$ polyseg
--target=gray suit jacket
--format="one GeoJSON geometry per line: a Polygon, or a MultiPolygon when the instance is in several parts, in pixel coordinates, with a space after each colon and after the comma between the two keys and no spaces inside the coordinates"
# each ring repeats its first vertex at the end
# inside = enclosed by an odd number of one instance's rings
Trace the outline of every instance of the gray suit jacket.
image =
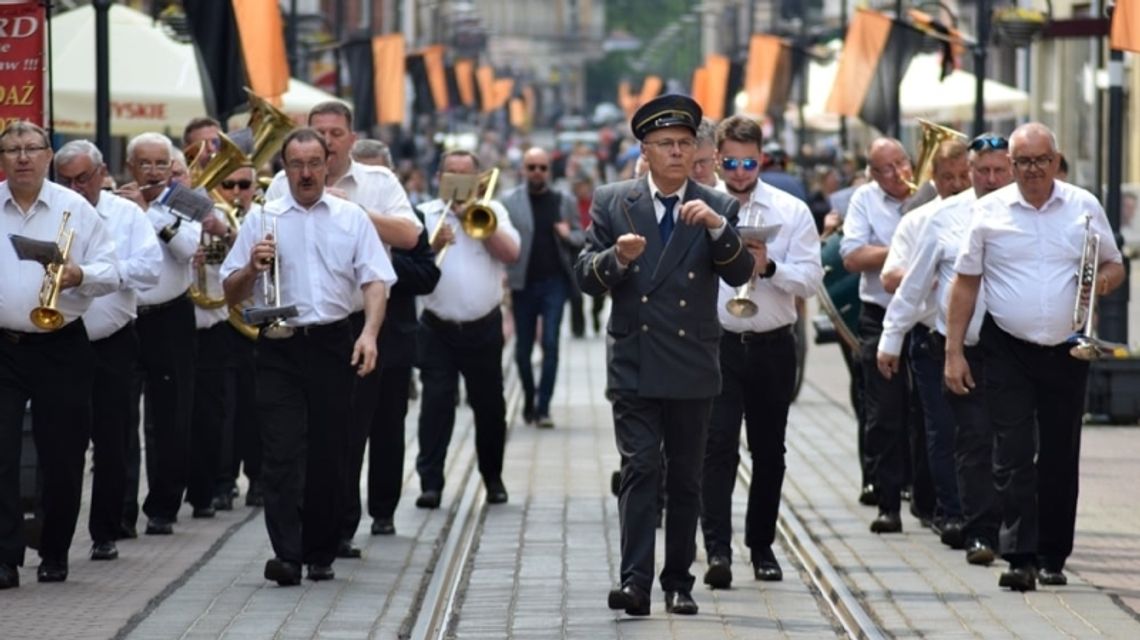
{"type": "MultiPolygon", "coordinates": [[[[520,235],[520,250],[519,259],[514,263],[507,266],[509,286],[513,290],[521,290],[525,288],[527,271],[534,239],[534,218],[525,182],[503,195],[500,201],[509,213],[512,224],[520,235]]],[[[563,239],[555,233],[555,244],[559,248],[558,259],[568,279],[573,283],[573,262],[584,241],[584,233],[581,227],[576,204],[571,196],[558,192],[561,197],[560,214],[561,220],[570,224],[570,239],[563,239]]]]}
{"type": "Polygon", "coordinates": [[[752,255],[744,248],[735,227],[739,204],[734,198],[689,181],[686,188],[685,202],[700,198],[729,221],[721,237],[714,242],[705,228],[678,222],[667,245],[662,246],[648,181],[644,178],[610,184],[596,189],[591,212],[592,222],[575,269],[582,292],[595,295],[608,291],[613,299],[607,339],[607,389],[650,398],[692,399],[713,397],[720,393],[719,342],[722,330],[718,319],[717,298],[720,277],[734,287],[748,282],[755,264],[752,255]],[[638,233],[647,239],[645,253],[623,270],[618,267],[615,245],[617,237],[627,233],[638,233]]]}

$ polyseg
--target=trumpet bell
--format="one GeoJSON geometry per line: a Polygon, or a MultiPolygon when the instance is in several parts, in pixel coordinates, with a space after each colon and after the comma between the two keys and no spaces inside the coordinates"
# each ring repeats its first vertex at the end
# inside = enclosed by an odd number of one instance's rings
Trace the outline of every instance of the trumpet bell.
{"type": "Polygon", "coordinates": [[[208,192],[212,191],[233,172],[247,164],[247,158],[243,151],[226,134],[218,133],[219,149],[210,159],[206,166],[198,173],[192,176],[191,183],[194,188],[201,187],[208,192]]]}
{"type": "Polygon", "coordinates": [[[270,339],[282,339],[292,337],[294,333],[294,328],[279,321],[266,326],[262,331],[263,336],[270,339]]]}
{"type": "Polygon", "coordinates": [[[464,212],[461,221],[464,232],[472,238],[478,240],[482,240],[494,234],[497,228],[497,219],[494,212],[489,205],[478,202],[468,207],[464,212]]]}
{"type": "Polygon", "coordinates": [[[64,324],[64,318],[63,314],[54,308],[43,306],[34,308],[29,315],[30,321],[38,328],[45,331],[53,331],[61,328],[64,324]]]}
{"type": "Polygon", "coordinates": [[[955,139],[966,140],[966,136],[960,132],[926,120],[920,119],[918,121],[921,132],[917,158],[914,168],[912,190],[915,190],[930,179],[933,173],[933,162],[939,147],[944,142],[955,139]]]}
{"type": "Polygon", "coordinates": [[[246,91],[249,97],[250,113],[248,124],[253,136],[253,152],[250,158],[250,162],[256,170],[269,163],[281,148],[287,134],[295,128],[295,124],[291,118],[268,101],[258,96],[247,87],[246,91]]]}
{"type": "Polygon", "coordinates": [[[746,297],[735,297],[726,302],[726,310],[733,316],[739,318],[749,318],[755,316],[758,311],[758,306],[751,300],[746,297]]]}

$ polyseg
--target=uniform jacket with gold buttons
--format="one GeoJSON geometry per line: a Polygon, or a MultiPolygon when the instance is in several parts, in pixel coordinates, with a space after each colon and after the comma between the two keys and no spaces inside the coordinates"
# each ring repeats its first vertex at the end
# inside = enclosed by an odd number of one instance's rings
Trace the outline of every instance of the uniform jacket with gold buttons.
{"type": "Polygon", "coordinates": [[[702,200],[729,221],[724,231],[715,242],[706,227],[689,225],[678,219],[667,246],[662,247],[656,215],[646,177],[602,186],[595,191],[585,245],[576,262],[576,276],[583,293],[594,295],[609,292],[613,301],[607,336],[607,391],[632,393],[649,398],[691,399],[713,397],[720,393],[719,342],[721,331],[716,305],[720,278],[735,286],[749,281],[755,263],[735,229],[739,204],[734,198],[688,180],[683,201],[702,200]],[[616,259],[616,238],[630,232],[646,237],[645,252],[623,270],[616,259]]]}

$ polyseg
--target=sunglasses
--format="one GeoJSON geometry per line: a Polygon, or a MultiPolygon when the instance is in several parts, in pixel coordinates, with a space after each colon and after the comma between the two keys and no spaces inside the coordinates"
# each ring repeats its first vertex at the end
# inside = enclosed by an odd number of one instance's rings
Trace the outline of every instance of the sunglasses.
{"type": "Polygon", "coordinates": [[[1009,141],[1003,137],[994,135],[983,134],[973,139],[969,145],[969,150],[977,152],[988,149],[991,150],[1005,150],[1009,148],[1009,141]]]}
{"type": "Polygon", "coordinates": [[[754,158],[742,158],[726,157],[722,159],[722,167],[727,171],[733,171],[739,168],[742,168],[746,171],[752,171],[757,169],[759,165],[759,161],[754,158]]]}
{"type": "Polygon", "coordinates": [[[252,180],[234,180],[236,181],[226,180],[221,183],[221,187],[228,190],[233,189],[236,187],[242,190],[249,189],[252,185],[252,180]]]}
{"type": "Polygon", "coordinates": [[[548,165],[542,164],[527,164],[525,168],[529,171],[542,171],[544,172],[548,169],[548,165]]]}

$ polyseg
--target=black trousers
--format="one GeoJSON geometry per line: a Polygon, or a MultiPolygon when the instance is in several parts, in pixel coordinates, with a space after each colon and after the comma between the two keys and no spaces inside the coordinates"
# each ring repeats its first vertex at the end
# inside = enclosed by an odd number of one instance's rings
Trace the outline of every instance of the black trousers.
{"type": "Polygon", "coordinates": [[[680,400],[642,398],[631,392],[611,391],[616,444],[622,457],[619,505],[621,528],[621,582],[651,591],[653,578],[658,494],[661,474],[665,472],[665,561],[659,579],[663,590],[691,591],[694,581],[690,569],[696,553],[695,536],[701,505],[701,483],[706,437],[712,404],[712,398],[680,400]]]}
{"type": "Polygon", "coordinates": [[[95,363],[92,398],[92,426],[91,439],[94,446],[93,460],[94,469],[88,527],[91,538],[96,543],[112,541],[119,537],[123,499],[126,483],[126,435],[132,428],[137,431],[139,413],[134,392],[134,377],[139,357],[138,337],[132,322],[110,336],[91,343],[95,354],[95,363]]]}
{"type": "MultiPolygon", "coordinates": [[[[955,417],[954,460],[963,520],[963,532],[966,539],[980,539],[992,547],[997,545],[1000,522],[993,472],[993,432],[986,406],[985,375],[983,354],[980,346],[966,346],[963,352],[976,385],[967,395],[957,395],[944,388],[944,395],[955,417]]],[[[945,338],[939,334],[932,334],[935,338],[932,343],[937,351],[944,352],[945,338]]]]}
{"type": "MultiPolygon", "coordinates": [[[[899,372],[889,380],[882,376],[877,367],[877,352],[885,309],[864,301],[861,311],[859,333],[863,344],[862,363],[865,386],[864,397],[867,420],[865,448],[872,461],[873,480],[879,497],[880,512],[898,512],[900,508],[900,493],[906,477],[907,456],[910,428],[908,378],[908,359],[905,354],[900,357],[899,372]]],[[[909,339],[903,346],[902,355],[909,352],[909,339]]]]}
{"type": "Polygon", "coordinates": [[[191,439],[191,460],[188,477],[187,500],[196,508],[205,508],[211,505],[215,492],[216,481],[222,462],[223,438],[226,416],[226,388],[233,371],[231,364],[232,332],[227,322],[223,321],[209,328],[197,330],[197,352],[191,439]]]}
{"type": "Polygon", "coordinates": [[[23,513],[20,500],[20,463],[23,424],[27,401],[31,401],[33,434],[43,478],[43,523],[39,554],[45,560],[66,562],[76,526],[80,507],[86,450],[91,431],[91,396],[95,359],[82,320],[75,320],[54,333],[30,334],[0,330],[0,563],[14,566],[23,564],[25,544],[23,536],[23,513]]]}
{"type": "Polygon", "coordinates": [[[860,465],[862,487],[873,483],[873,461],[866,449],[866,415],[864,399],[865,386],[861,354],[854,351],[841,341],[839,345],[844,361],[850,377],[849,388],[850,401],[856,418],[857,436],[857,449],[860,465]]]}
{"type": "MultiPolygon", "coordinates": [[[[185,295],[166,303],[150,307],[140,307],[136,327],[139,339],[141,370],[138,374],[134,403],[138,403],[140,394],[145,394],[144,436],[146,447],[146,467],[149,489],[142,509],[149,518],[176,520],[187,484],[193,407],[196,349],[196,331],[193,304],[185,295]]],[[[128,479],[124,504],[124,521],[134,525],[138,514],[139,467],[140,455],[138,429],[134,427],[128,435],[128,479]]]]}
{"type": "Polygon", "coordinates": [[[248,339],[230,325],[230,355],[232,374],[227,378],[226,397],[226,419],[222,437],[221,463],[214,493],[220,495],[228,493],[235,487],[238,476],[243,470],[251,485],[259,479],[261,459],[260,419],[257,412],[254,356],[255,342],[248,339]]]}
{"type": "Polygon", "coordinates": [[[502,365],[503,334],[501,312],[497,309],[482,318],[468,323],[454,323],[441,320],[429,311],[423,312],[418,341],[419,364],[421,372],[422,392],[418,434],[420,450],[416,462],[422,490],[442,490],[444,483],[444,464],[454,425],[459,374],[464,378],[469,402],[475,417],[475,443],[479,470],[485,482],[501,482],[506,431],[502,365]]]}
{"type": "Polygon", "coordinates": [[[703,467],[701,522],[706,553],[710,556],[731,556],[732,520],[732,495],[739,463],[739,446],[742,416],[745,424],[753,474],[745,520],[745,544],[751,549],[770,547],[774,541],[782,484],[785,472],[785,438],[787,418],[795,383],[795,338],[788,326],[762,334],[744,334],[725,332],[720,343],[720,363],[723,383],[722,392],[713,402],[703,467]]]}
{"type": "Polygon", "coordinates": [[[338,534],[354,378],[354,369],[349,365],[354,340],[347,319],[330,324],[299,329],[292,338],[274,340],[261,337],[256,350],[257,383],[256,398],[262,426],[263,454],[261,474],[266,524],[271,543],[278,559],[299,563],[329,565],[333,562],[339,540],[338,534]]]}
{"type": "Polygon", "coordinates": [[[980,343],[985,359],[985,394],[994,435],[994,477],[1002,520],[999,538],[999,551],[1013,564],[1041,562],[1059,570],[1072,552],[1079,482],[1080,436],[1089,363],[1070,357],[1068,344],[1045,347],[1022,341],[1005,332],[987,315],[983,325],[980,343]]]}

